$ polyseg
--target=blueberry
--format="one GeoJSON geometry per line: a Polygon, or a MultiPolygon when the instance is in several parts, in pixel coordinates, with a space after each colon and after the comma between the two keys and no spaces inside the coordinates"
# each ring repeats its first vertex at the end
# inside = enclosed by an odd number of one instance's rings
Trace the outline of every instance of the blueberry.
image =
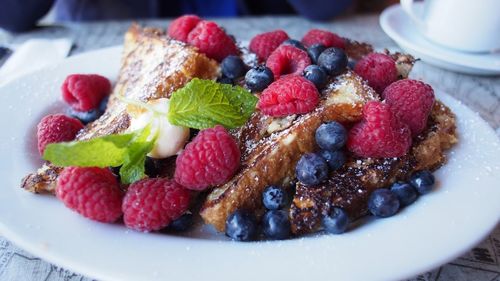
{"type": "Polygon", "coordinates": [[[98,119],[102,114],[99,110],[95,109],[89,111],[83,112],[75,110],[71,108],[67,111],[70,116],[78,119],[85,125],[98,119]]]}
{"type": "Polygon", "coordinates": [[[417,198],[418,195],[416,189],[409,184],[404,182],[396,182],[391,186],[390,190],[394,193],[395,193],[399,200],[402,207],[412,204],[417,198]]]}
{"type": "Polygon", "coordinates": [[[321,53],[318,59],[318,65],[324,68],[328,74],[333,75],[338,75],[346,69],[348,61],[347,57],[345,53],[342,49],[333,47],[327,49],[321,53]]]}
{"type": "Polygon", "coordinates": [[[352,70],[354,70],[355,66],[357,62],[357,61],[352,59],[348,59],[348,62],[347,67],[352,70]]]}
{"type": "Polygon", "coordinates": [[[299,41],[294,39],[287,39],[280,45],[290,45],[300,49],[306,51],[306,49],[303,44],[299,41]]]}
{"type": "Polygon", "coordinates": [[[319,154],[327,163],[331,171],[337,170],[343,166],[345,162],[345,155],[343,151],[339,150],[335,151],[321,150],[319,154]]]}
{"type": "Polygon", "coordinates": [[[98,110],[102,113],[104,113],[107,107],[109,99],[109,95],[106,95],[101,101],[98,107],[98,110]]]}
{"type": "Polygon", "coordinates": [[[399,210],[400,204],[398,197],[395,193],[387,189],[378,189],[373,192],[370,196],[368,202],[368,208],[373,215],[379,217],[386,218],[384,217],[389,217],[393,215],[399,210]]]}
{"type": "Polygon", "coordinates": [[[320,90],[326,85],[328,78],[328,76],[324,70],[320,67],[316,65],[308,65],[304,70],[304,77],[310,81],[315,85],[318,90],[320,90]]]}
{"type": "Polygon", "coordinates": [[[333,207],[329,212],[327,215],[323,216],[322,221],[322,225],[325,230],[329,233],[336,234],[340,234],[345,232],[349,223],[349,219],[347,213],[341,208],[337,207],[333,207]]]}
{"type": "Polygon", "coordinates": [[[296,169],[296,176],[298,180],[307,186],[316,185],[320,183],[325,180],[328,176],[328,165],[326,161],[322,157],[317,154],[313,153],[305,153],[300,159],[297,164],[296,169]]]}
{"type": "Polygon", "coordinates": [[[290,223],[287,212],[280,210],[270,210],[265,213],[262,219],[262,229],[265,236],[269,239],[287,239],[290,235],[291,224],[290,223]]]}
{"type": "Polygon", "coordinates": [[[194,222],[192,213],[186,213],[173,221],[172,221],[168,227],[169,230],[172,230],[178,232],[182,232],[188,230],[192,226],[194,222]]]}
{"type": "Polygon", "coordinates": [[[286,192],[281,188],[277,186],[269,186],[264,190],[263,195],[263,203],[265,207],[269,210],[277,210],[282,208],[286,206],[288,202],[288,196],[286,192]]]}
{"type": "Polygon", "coordinates": [[[435,182],[435,179],[431,172],[427,170],[423,170],[415,173],[411,176],[409,183],[421,194],[425,194],[431,191],[435,182]]]}
{"type": "Polygon", "coordinates": [[[272,71],[267,67],[262,65],[251,69],[246,73],[245,78],[245,83],[250,91],[255,92],[259,92],[263,90],[270,84],[273,82],[274,78],[272,71]]]}
{"type": "Polygon", "coordinates": [[[237,210],[229,216],[226,221],[226,235],[234,240],[241,241],[250,241],[254,239],[257,233],[257,226],[256,221],[254,217],[251,213],[241,210],[237,210]]]}
{"type": "Polygon", "coordinates": [[[219,83],[225,84],[229,84],[233,85],[234,83],[233,79],[226,77],[227,76],[223,76],[217,79],[218,84],[219,83]]]}
{"type": "Polygon", "coordinates": [[[310,57],[312,62],[315,64],[317,64],[318,59],[320,55],[326,48],[324,45],[320,44],[314,44],[307,49],[307,51],[310,57]]]}
{"type": "Polygon", "coordinates": [[[335,121],[331,121],[333,122],[324,123],[319,126],[315,132],[315,136],[316,142],[321,149],[333,151],[341,149],[345,144],[347,139],[347,135],[346,130],[343,125],[335,121]]]}
{"type": "Polygon", "coordinates": [[[246,66],[242,59],[238,56],[230,55],[223,59],[220,66],[221,66],[221,71],[223,75],[231,79],[235,79],[241,77],[245,74],[246,70],[246,66]]]}
{"type": "Polygon", "coordinates": [[[149,176],[151,178],[157,177],[159,175],[160,171],[159,163],[158,160],[154,159],[150,157],[146,156],[145,165],[145,174],[149,176]]]}

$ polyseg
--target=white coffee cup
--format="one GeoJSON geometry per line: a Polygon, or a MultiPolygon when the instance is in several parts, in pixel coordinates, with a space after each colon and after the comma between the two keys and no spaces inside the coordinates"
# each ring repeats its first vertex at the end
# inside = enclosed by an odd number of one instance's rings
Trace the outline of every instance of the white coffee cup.
{"type": "Polygon", "coordinates": [[[423,9],[420,14],[415,11],[414,0],[401,0],[401,4],[403,8],[425,36],[432,41],[441,45],[461,51],[474,52],[492,52],[496,50],[500,50],[500,0],[425,0],[423,4],[423,9]]]}

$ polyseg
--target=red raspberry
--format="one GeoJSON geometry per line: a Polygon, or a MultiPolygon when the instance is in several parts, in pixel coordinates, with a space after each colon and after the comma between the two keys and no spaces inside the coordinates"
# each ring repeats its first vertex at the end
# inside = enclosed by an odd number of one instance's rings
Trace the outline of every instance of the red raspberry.
{"type": "Polygon", "coordinates": [[[364,79],[367,80],[369,85],[379,93],[382,93],[384,89],[398,78],[398,73],[395,62],[390,56],[384,54],[378,53],[370,53],[357,62],[355,66],[354,71],[364,79]]]}
{"type": "Polygon", "coordinates": [[[319,102],[319,93],[314,84],[302,76],[296,75],[287,75],[282,78],[274,82],[263,91],[259,99],[257,107],[266,115],[277,117],[285,116],[295,114],[300,114],[309,112],[313,110],[319,102]]]}
{"type": "Polygon", "coordinates": [[[307,66],[311,64],[310,58],[306,52],[295,47],[290,45],[282,45],[275,49],[268,58],[266,64],[267,67],[270,68],[274,75],[274,77],[277,81],[281,75],[291,74],[295,74],[300,75],[307,66]]]}
{"type": "Polygon", "coordinates": [[[345,42],[343,38],[334,33],[328,31],[317,29],[310,29],[304,36],[301,41],[303,45],[307,48],[315,44],[322,44],[327,48],[331,47],[335,47],[345,49],[345,42]]]}
{"type": "Polygon", "coordinates": [[[198,48],[199,50],[210,58],[214,59],[220,62],[226,57],[230,55],[237,55],[239,51],[233,39],[225,33],[223,29],[219,27],[216,23],[209,21],[201,21],[196,26],[188,35],[187,42],[188,43],[198,48]]]}
{"type": "Polygon", "coordinates": [[[249,49],[259,57],[259,59],[263,61],[267,59],[272,52],[282,44],[286,40],[290,38],[285,31],[281,30],[276,30],[274,31],[268,32],[257,35],[251,40],[249,45],[249,49]]]}
{"type": "Polygon", "coordinates": [[[118,182],[116,178],[109,169],[103,168],[90,167],[85,168],[81,167],[66,167],[58,177],[56,188],[56,196],[69,208],[90,219],[102,222],[114,222],[121,217],[122,213],[121,207],[123,195],[118,182]]]}
{"type": "Polygon", "coordinates": [[[385,98],[385,102],[390,105],[391,108],[402,122],[407,124],[412,132],[412,136],[416,136],[424,130],[426,126],[428,117],[432,108],[435,99],[434,96],[434,92],[431,86],[420,81],[408,79],[404,79],[395,82],[389,85],[384,91],[382,96],[385,98]]]}
{"type": "Polygon", "coordinates": [[[124,222],[127,227],[139,231],[147,232],[159,230],[169,225],[171,221],[176,219],[186,212],[189,206],[190,198],[190,192],[172,180],[164,178],[153,178],[151,179],[144,179],[136,182],[130,185],[123,201],[122,208],[124,215],[124,222]]]}
{"type": "Polygon", "coordinates": [[[387,104],[376,101],[371,101],[366,104],[363,109],[363,121],[358,123],[350,130],[348,138],[347,146],[350,151],[361,157],[373,157],[377,158],[394,157],[400,157],[407,153],[412,143],[411,133],[407,125],[401,122],[395,115],[387,104]]]}
{"type": "Polygon", "coordinates": [[[167,34],[172,38],[186,43],[188,35],[195,27],[201,20],[198,16],[194,15],[185,15],[175,19],[168,27],[167,34]]]}
{"type": "Polygon", "coordinates": [[[222,184],[226,182],[232,177],[239,167],[240,163],[240,151],[236,142],[222,126],[218,125],[213,128],[206,129],[199,132],[197,136],[187,145],[182,153],[177,157],[176,161],[175,180],[185,187],[194,190],[203,190],[210,186],[214,186],[222,184]]]}
{"type": "Polygon", "coordinates": [[[42,118],[37,127],[37,131],[38,149],[42,156],[46,146],[50,143],[55,143],[59,142],[70,141],[74,139],[79,130],[80,130],[84,127],[82,123],[77,119],[66,116],[62,114],[56,114],[52,115],[49,115],[42,118]]]}
{"type": "Polygon", "coordinates": [[[75,111],[89,111],[98,107],[103,98],[109,94],[111,89],[110,81],[105,77],[95,74],[75,74],[67,76],[61,88],[63,98],[75,111]]]}

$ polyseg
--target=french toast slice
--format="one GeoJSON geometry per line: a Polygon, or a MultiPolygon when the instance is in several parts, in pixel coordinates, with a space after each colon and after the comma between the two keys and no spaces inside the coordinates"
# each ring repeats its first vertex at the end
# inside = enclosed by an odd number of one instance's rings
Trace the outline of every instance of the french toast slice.
{"type": "MultiPolygon", "coordinates": [[[[122,133],[130,126],[130,120],[127,111],[127,105],[118,99],[118,95],[134,100],[146,101],[170,96],[176,90],[182,87],[195,77],[203,79],[215,79],[219,73],[219,67],[217,62],[200,53],[193,47],[167,37],[163,31],[153,28],[143,28],[133,23],[125,36],[121,67],[117,81],[105,112],[99,119],[89,124],[77,134],[77,140],[85,140],[105,135],[122,133]]],[[[61,169],[46,163],[36,172],[28,175],[22,180],[21,187],[29,191],[37,193],[53,193],[57,176],[61,169]]]]}
{"type": "Polygon", "coordinates": [[[367,203],[370,195],[376,189],[390,186],[394,182],[407,179],[413,172],[426,169],[434,170],[440,167],[446,160],[444,152],[457,142],[457,138],[454,115],[442,102],[436,101],[430,115],[426,130],[416,137],[409,153],[399,158],[360,158],[353,155],[348,155],[347,160],[342,168],[331,173],[327,181],[317,186],[307,186],[297,183],[295,195],[289,213],[293,233],[299,235],[318,231],[321,227],[321,219],[323,215],[327,214],[332,206],[341,207],[346,211],[352,221],[368,213],[367,203]]]}

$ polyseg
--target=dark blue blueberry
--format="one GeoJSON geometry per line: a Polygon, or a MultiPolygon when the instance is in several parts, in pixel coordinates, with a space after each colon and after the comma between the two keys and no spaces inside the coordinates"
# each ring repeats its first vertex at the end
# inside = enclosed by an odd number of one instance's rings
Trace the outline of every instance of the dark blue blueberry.
{"type": "Polygon", "coordinates": [[[265,213],[262,219],[262,229],[264,234],[266,238],[271,239],[287,239],[290,235],[291,224],[290,223],[287,212],[280,210],[270,210],[265,213]]]}
{"type": "Polygon", "coordinates": [[[333,151],[341,149],[345,145],[347,138],[347,134],[346,130],[343,125],[335,121],[331,121],[333,122],[324,123],[319,126],[315,132],[315,136],[316,142],[321,149],[333,151]]]}
{"type": "Polygon", "coordinates": [[[265,207],[269,210],[277,210],[282,208],[286,206],[288,202],[288,196],[286,192],[281,188],[277,186],[269,186],[264,190],[263,195],[263,203],[265,207]]]}
{"type": "Polygon", "coordinates": [[[226,235],[234,240],[241,241],[249,241],[254,240],[257,233],[257,226],[256,221],[254,217],[251,213],[241,210],[237,210],[227,217],[226,224],[226,235]]]}
{"type": "Polygon", "coordinates": [[[223,60],[220,65],[222,74],[227,77],[231,79],[235,79],[241,77],[245,74],[246,70],[246,66],[242,59],[238,56],[230,55],[223,59],[223,60]]]}
{"type": "Polygon", "coordinates": [[[402,207],[412,204],[417,198],[418,196],[416,189],[409,184],[404,182],[396,182],[391,186],[390,190],[394,193],[395,193],[399,200],[402,207]]]}
{"type": "Polygon", "coordinates": [[[192,213],[186,213],[173,221],[172,221],[168,227],[169,230],[172,230],[178,232],[182,232],[188,230],[193,225],[194,221],[193,219],[194,217],[192,213]]]}
{"type": "Polygon", "coordinates": [[[324,45],[320,44],[314,44],[307,49],[307,51],[310,57],[312,62],[315,64],[317,64],[319,56],[326,48],[324,45]]]}
{"type": "Polygon", "coordinates": [[[324,181],[328,176],[328,165],[326,161],[322,157],[317,154],[313,153],[305,153],[300,159],[297,164],[296,169],[296,176],[298,180],[302,183],[307,186],[316,185],[324,181]]]}
{"type": "Polygon", "coordinates": [[[304,77],[310,81],[315,85],[318,90],[320,90],[326,85],[328,78],[328,76],[324,70],[320,67],[316,65],[308,65],[304,70],[304,77]]]}
{"type": "Polygon", "coordinates": [[[346,69],[348,61],[347,57],[345,53],[342,49],[333,47],[327,49],[321,53],[318,59],[318,65],[325,69],[326,72],[331,75],[337,75],[341,73],[346,69]]]}
{"type": "Polygon", "coordinates": [[[347,67],[352,70],[354,70],[355,66],[357,62],[357,61],[352,59],[348,59],[348,63],[347,67]]]}
{"type": "Polygon", "coordinates": [[[104,113],[107,107],[107,106],[109,99],[109,95],[106,95],[101,101],[99,105],[98,110],[102,113],[104,113]]]}
{"type": "Polygon", "coordinates": [[[299,41],[294,39],[287,39],[280,45],[290,45],[300,49],[306,51],[306,49],[303,44],[299,41]]]}
{"type": "Polygon", "coordinates": [[[272,71],[267,67],[262,65],[251,69],[246,73],[245,78],[245,83],[250,91],[255,92],[259,92],[263,90],[270,84],[273,82],[274,78],[272,71]]]}
{"type": "Polygon", "coordinates": [[[95,109],[88,111],[85,112],[77,111],[72,108],[71,108],[67,111],[70,116],[78,119],[85,125],[98,119],[102,114],[99,110],[95,109]]]}
{"type": "Polygon", "coordinates": [[[340,234],[345,232],[349,223],[349,219],[347,214],[342,208],[336,207],[332,207],[328,214],[328,215],[323,216],[322,221],[322,225],[325,230],[329,233],[336,234],[340,234]]]}
{"type": "Polygon", "coordinates": [[[219,83],[225,84],[229,84],[233,85],[234,83],[233,79],[226,77],[227,76],[223,76],[217,79],[218,84],[219,83]]]}
{"type": "Polygon", "coordinates": [[[159,175],[160,169],[158,160],[154,159],[150,157],[146,156],[145,163],[145,174],[149,176],[151,178],[157,177],[159,175]]]}
{"type": "Polygon", "coordinates": [[[421,194],[425,194],[431,191],[435,182],[435,179],[431,172],[427,170],[423,170],[415,173],[411,176],[409,183],[421,194]]]}
{"type": "Polygon", "coordinates": [[[319,154],[327,163],[331,171],[337,170],[343,166],[345,162],[345,156],[344,152],[340,150],[334,151],[324,150],[320,150],[319,154]]]}
{"type": "Polygon", "coordinates": [[[368,202],[368,208],[373,215],[379,217],[386,218],[384,217],[389,217],[397,213],[400,206],[399,200],[396,194],[391,191],[387,189],[376,189],[370,196],[368,202]]]}

